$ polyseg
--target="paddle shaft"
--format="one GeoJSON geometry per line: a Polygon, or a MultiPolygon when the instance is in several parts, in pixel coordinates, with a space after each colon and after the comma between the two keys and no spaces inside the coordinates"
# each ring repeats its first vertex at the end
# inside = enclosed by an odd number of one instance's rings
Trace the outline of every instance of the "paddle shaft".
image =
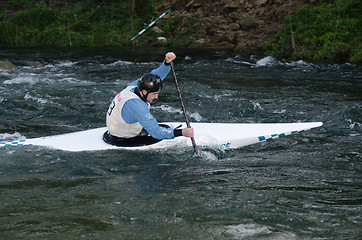
{"type": "MultiPolygon", "coordinates": [[[[188,129],[189,128],[191,127],[187,115],[186,111],[182,98],[181,93],[177,80],[173,65],[172,61],[170,64],[174,81],[178,94],[181,104],[183,112],[188,129]]],[[[191,137],[192,144],[195,152],[197,155],[198,151],[194,137],[191,137]]]]}

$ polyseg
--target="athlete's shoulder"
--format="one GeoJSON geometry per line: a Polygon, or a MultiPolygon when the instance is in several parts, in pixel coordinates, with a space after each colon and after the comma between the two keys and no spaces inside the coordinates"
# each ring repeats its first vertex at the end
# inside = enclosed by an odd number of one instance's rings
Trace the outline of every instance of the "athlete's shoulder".
{"type": "Polygon", "coordinates": [[[125,103],[124,107],[133,108],[134,110],[147,109],[148,109],[148,105],[144,101],[139,98],[130,98],[132,99],[128,99],[125,103]]]}
{"type": "Polygon", "coordinates": [[[128,84],[127,87],[133,86],[137,86],[138,84],[139,79],[136,80],[128,84]]]}

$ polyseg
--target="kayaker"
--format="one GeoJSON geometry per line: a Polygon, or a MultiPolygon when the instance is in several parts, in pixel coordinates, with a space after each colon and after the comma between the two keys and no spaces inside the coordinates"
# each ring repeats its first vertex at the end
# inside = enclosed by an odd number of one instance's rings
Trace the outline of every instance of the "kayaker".
{"type": "Polygon", "coordinates": [[[162,86],[163,79],[167,76],[171,69],[170,64],[176,57],[175,53],[169,52],[165,55],[165,59],[159,67],[144,75],[140,78],[128,84],[126,88],[115,96],[110,105],[106,117],[106,121],[107,127],[112,138],[118,139],[131,138],[142,135],[145,135],[145,131],[154,138],[159,139],[172,139],[179,136],[192,137],[194,136],[194,132],[193,128],[176,129],[163,127],[159,126],[157,121],[150,112],[150,104],[153,100],[158,99],[162,86]]]}

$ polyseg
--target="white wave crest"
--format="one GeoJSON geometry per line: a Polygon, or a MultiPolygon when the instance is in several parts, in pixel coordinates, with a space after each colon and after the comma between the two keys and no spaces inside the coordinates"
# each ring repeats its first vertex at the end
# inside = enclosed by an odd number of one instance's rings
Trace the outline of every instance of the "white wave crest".
{"type": "Polygon", "coordinates": [[[258,109],[263,110],[265,110],[261,107],[260,103],[256,102],[252,102],[254,110],[258,109]]]}
{"type": "Polygon", "coordinates": [[[4,76],[7,77],[11,75],[10,73],[5,70],[1,70],[3,71],[0,71],[0,76],[4,76]]]}
{"type": "Polygon", "coordinates": [[[255,65],[256,67],[271,66],[277,63],[276,59],[274,57],[268,56],[266,57],[265,57],[257,61],[255,65]]]}
{"type": "Polygon", "coordinates": [[[4,133],[0,134],[0,140],[5,141],[23,140],[26,138],[20,134],[21,133],[16,132],[13,134],[4,133]]]}
{"type": "Polygon", "coordinates": [[[286,111],[286,109],[282,109],[280,110],[273,110],[273,113],[276,114],[284,114],[286,111]]]}
{"type": "Polygon", "coordinates": [[[306,66],[310,65],[310,64],[302,60],[297,60],[299,61],[295,61],[284,63],[284,64],[288,66],[306,66]]]}
{"type": "Polygon", "coordinates": [[[118,61],[108,64],[108,65],[113,66],[125,66],[133,64],[133,62],[127,61],[118,60],[118,61]]]}
{"type": "Polygon", "coordinates": [[[11,79],[4,81],[4,84],[18,84],[27,83],[32,85],[33,84],[39,81],[39,78],[36,77],[36,74],[32,73],[27,73],[29,74],[22,74],[19,76],[12,79],[11,79]]]}
{"type": "Polygon", "coordinates": [[[271,56],[267,56],[260,59],[258,59],[254,56],[250,56],[250,62],[246,61],[238,60],[238,59],[237,55],[235,58],[229,58],[225,60],[228,62],[233,62],[237,64],[244,64],[249,65],[253,68],[263,67],[282,66],[290,68],[294,68],[301,69],[304,71],[309,71],[315,67],[315,64],[306,62],[302,60],[284,62],[275,58],[271,56]]]}
{"type": "Polygon", "coordinates": [[[159,106],[153,107],[157,109],[162,109],[160,110],[165,111],[171,113],[175,113],[182,114],[182,110],[174,108],[170,106],[164,105],[159,106]]]}
{"type": "Polygon", "coordinates": [[[243,237],[248,237],[255,236],[261,234],[269,234],[272,232],[271,231],[268,227],[260,225],[254,224],[238,224],[240,225],[229,226],[226,228],[228,233],[234,236],[243,237]]]}
{"type": "MultiPolygon", "coordinates": [[[[157,106],[153,108],[158,109],[162,109],[160,110],[168,112],[170,113],[174,113],[178,114],[183,115],[183,111],[181,109],[177,109],[170,106],[164,105],[160,105],[162,106],[157,106]]],[[[188,114],[190,118],[192,118],[196,121],[200,121],[204,118],[197,112],[193,113],[190,113],[188,114]]]]}
{"type": "Polygon", "coordinates": [[[230,62],[238,64],[252,65],[254,64],[246,61],[238,60],[237,57],[238,59],[237,55],[235,58],[231,58],[231,57],[226,59],[225,62],[230,62]]]}
{"type": "Polygon", "coordinates": [[[362,126],[362,124],[358,122],[354,121],[351,119],[347,119],[347,121],[350,125],[349,126],[350,129],[353,129],[357,126],[358,127],[362,126]]]}
{"type": "Polygon", "coordinates": [[[58,63],[55,65],[58,67],[70,67],[76,64],[78,62],[66,61],[62,61],[58,63]]]}
{"type": "Polygon", "coordinates": [[[264,238],[271,239],[296,239],[295,235],[287,232],[277,232],[270,228],[266,226],[257,224],[249,223],[251,224],[243,224],[227,226],[226,229],[226,233],[227,233],[233,236],[233,239],[249,239],[260,238],[266,239],[264,238]],[[266,237],[269,236],[270,238],[266,237]]]}
{"type": "Polygon", "coordinates": [[[196,113],[192,113],[191,112],[190,117],[199,122],[202,121],[203,117],[197,112],[196,113]]]}
{"type": "Polygon", "coordinates": [[[29,93],[26,93],[26,95],[24,97],[25,100],[33,100],[37,101],[37,102],[42,104],[46,104],[48,101],[44,99],[31,96],[29,93]]]}

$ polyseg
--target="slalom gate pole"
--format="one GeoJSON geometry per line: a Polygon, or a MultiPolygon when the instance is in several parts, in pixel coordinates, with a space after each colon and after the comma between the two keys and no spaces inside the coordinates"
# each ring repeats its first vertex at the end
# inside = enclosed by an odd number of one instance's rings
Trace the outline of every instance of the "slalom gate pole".
{"type": "Polygon", "coordinates": [[[138,33],[138,34],[134,36],[131,40],[132,41],[136,38],[142,34],[149,28],[153,25],[159,20],[163,17],[169,12],[170,12],[171,9],[168,9],[167,11],[162,14],[156,19],[152,22],[145,28],[138,33]]]}

